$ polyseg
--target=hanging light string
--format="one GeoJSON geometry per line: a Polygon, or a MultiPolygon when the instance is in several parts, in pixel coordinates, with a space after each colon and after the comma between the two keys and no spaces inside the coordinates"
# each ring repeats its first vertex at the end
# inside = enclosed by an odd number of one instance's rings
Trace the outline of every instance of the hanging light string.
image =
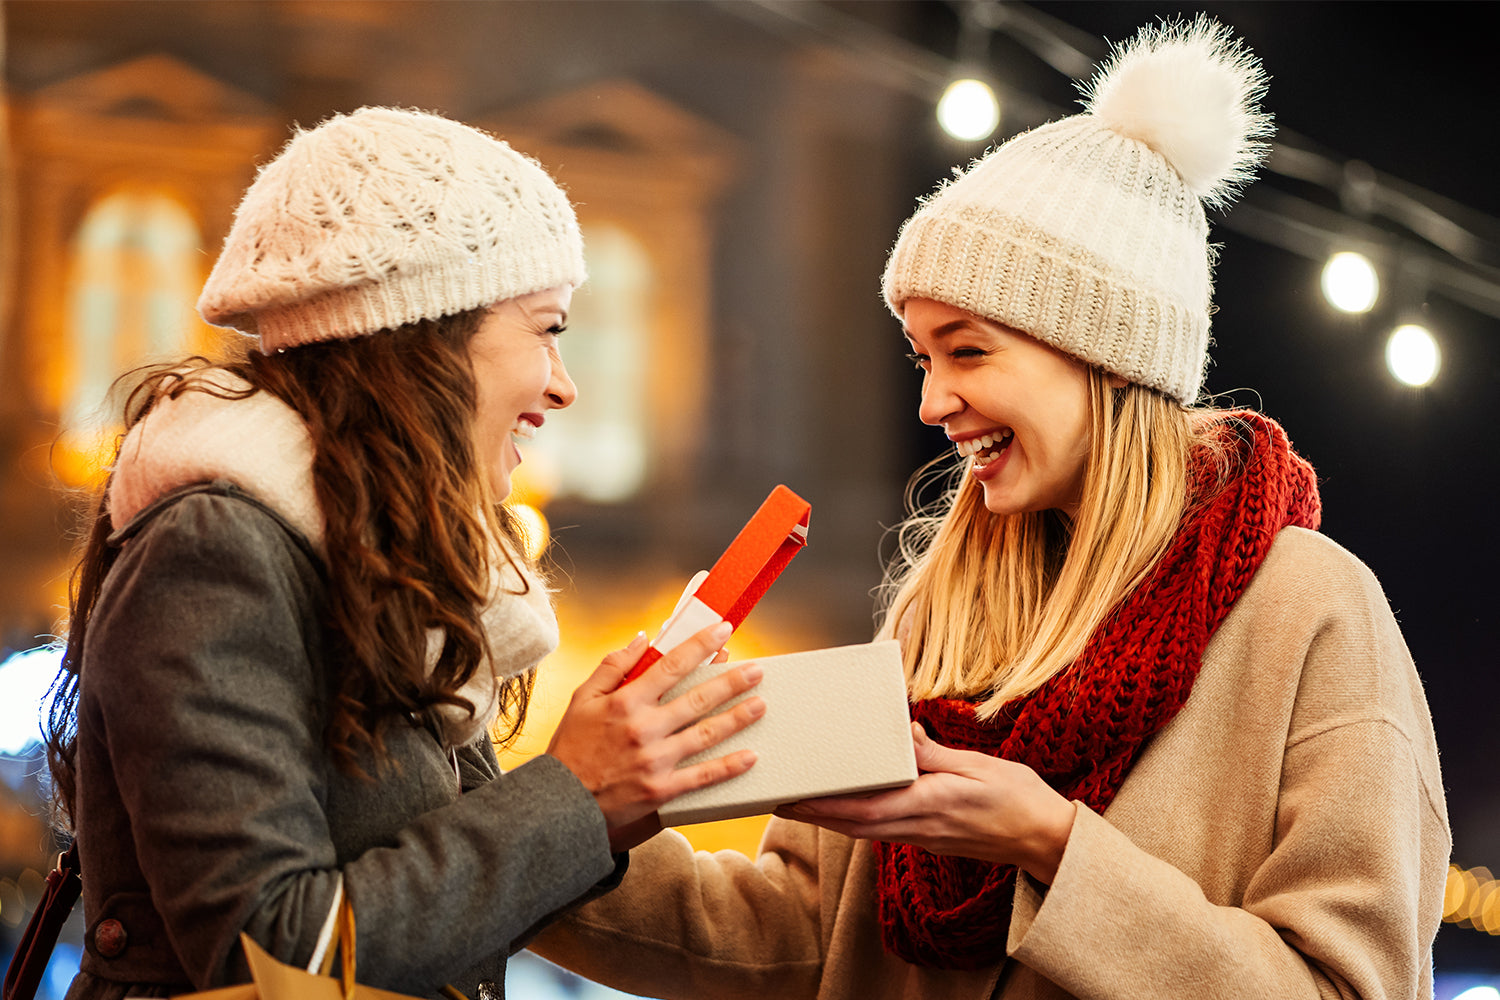
{"type": "MultiPolygon", "coordinates": [[[[1367,314],[1383,302],[1382,286],[1394,270],[1415,264],[1421,287],[1408,280],[1399,308],[1410,310],[1432,293],[1487,316],[1500,319],[1500,221],[1357,160],[1341,160],[1318,151],[1316,142],[1280,127],[1265,172],[1325,191],[1337,209],[1267,184],[1255,184],[1216,223],[1255,240],[1329,266],[1337,255],[1356,253],[1362,256],[1374,297],[1361,309],[1347,310],[1329,297],[1330,307],[1355,315],[1367,314]]],[[[995,142],[1003,110],[1005,134],[1013,134],[1070,112],[1033,94],[989,79],[971,53],[988,51],[990,35],[1002,33],[1055,71],[1077,81],[1088,77],[1106,52],[1103,40],[1024,4],[982,0],[949,0],[960,24],[960,51],[956,58],[945,57],[832,6],[810,0],[716,0],[720,9],[775,31],[813,39],[848,53],[857,69],[881,85],[927,99],[959,102],[943,127],[962,142],[995,142]],[[988,110],[981,86],[994,96],[994,109],[988,110]],[[992,113],[996,124],[982,129],[992,113]]],[[[1433,378],[1439,367],[1439,348],[1431,331],[1424,332],[1429,343],[1414,347],[1416,335],[1407,329],[1396,344],[1394,329],[1385,351],[1394,376],[1410,385],[1411,374],[1424,370],[1433,378]],[[1400,373],[1392,355],[1403,359],[1400,373]],[[1418,364],[1409,359],[1432,356],[1418,364]]],[[[1409,327],[1411,316],[1395,315],[1395,322],[1409,327]]],[[[1337,268],[1351,267],[1348,257],[1337,268]]]]}

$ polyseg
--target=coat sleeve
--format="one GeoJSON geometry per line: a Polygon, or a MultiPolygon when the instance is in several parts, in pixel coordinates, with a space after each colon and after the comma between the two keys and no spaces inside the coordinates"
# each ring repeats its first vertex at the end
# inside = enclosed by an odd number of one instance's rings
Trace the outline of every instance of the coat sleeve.
{"type": "Polygon", "coordinates": [[[823,960],[822,914],[835,906],[836,869],[847,862],[849,844],[824,843],[816,828],[772,818],[756,860],[734,851],[695,852],[681,833],[667,829],[632,852],[630,870],[617,890],[571,913],[548,928],[528,947],[543,957],[616,989],[671,1000],[757,1000],[810,997],[816,993],[823,960]]]}
{"type": "MultiPolygon", "coordinates": [[[[406,992],[427,992],[510,944],[614,871],[603,819],[588,793],[562,764],[544,757],[479,785],[446,805],[414,816],[381,844],[339,862],[325,807],[331,772],[323,747],[325,680],[318,650],[321,583],[316,565],[271,516],[240,499],[197,493],[172,504],[123,547],[93,617],[80,685],[80,783],[111,785],[125,828],[92,827],[84,796],[79,817],[80,839],[104,863],[128,841],[139,869],[170,945],[199,989],[243,978],[237,936],[244,929],[284,962],[303,965],[312,953],[340,878],[357,914],[360,982],[406,992]]],[[[381,809],[380,792],[373,790],[370,808],[381,809]]]]}
{"type": "MultiPolygon", "coordinates": [[[[1430,719],[1419,680],[1384,596],[1369,571],[1338,549],[1342,558],[1325,560],[1312,580],[1317,593],[1290,593],[1289,599],[1325,609],[1291,645],[1302,652],[1288,674],[1292,696],[1268,853],[1254,869],[1240,899],[1211,901],[1195,881],[1178,868],[1142,850],[1105,818],[1082,806],[1056,878],[1047,891],[1024,879],[1019,886],[1007,947],[1014,957],[1079,998],[1209,997],[1408,998],[1431,994],[1431,946],[1440,918],[1450,838],[1430,719]]],[[[1282,623],[1256,622],[1258,640],[1265,644],[1282,623]]]]}

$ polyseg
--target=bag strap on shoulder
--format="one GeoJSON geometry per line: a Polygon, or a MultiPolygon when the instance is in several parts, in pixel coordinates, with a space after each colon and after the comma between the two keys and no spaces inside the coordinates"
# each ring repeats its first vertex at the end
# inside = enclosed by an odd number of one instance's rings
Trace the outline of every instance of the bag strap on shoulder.
{"type": "Polygon", "coordinates": [[[82,891],[80,878],[76,842],[59,855],[57,865],[46,877],[46,888],[18,944],[13,958],[4,978],[3,1000],[33,1000],[62,928],[82,891]]]}

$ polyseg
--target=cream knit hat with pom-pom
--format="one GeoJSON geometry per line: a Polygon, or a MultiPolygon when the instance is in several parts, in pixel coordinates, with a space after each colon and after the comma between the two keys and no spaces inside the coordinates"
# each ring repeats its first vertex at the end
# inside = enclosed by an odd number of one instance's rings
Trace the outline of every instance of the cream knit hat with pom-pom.
{"type": "Polygon", "coordinates": [[[197,308],[208,322],[259,336],[262,351],[367,334],[424,319],[433,319],[564,284],[578,286],[586,277],[581,236],[574,212],[565,194],[538,163],[478,129],[429,113],[389,108],[365,108],[296,134],[279,155],[262,169],[241,202],[219,258],[202,291],[197,308]]]}
{"type": "Polygon", "coordinates": [[[1233,200],[1265,154],[1272,122],[1255,107],[1267,80],[1258,62],[1222,26],[1202,17],[1190,24],[1170,23],[1143,30],[1114,54],[1084,91],[1086,112],[1035,128],[1008,141],[935,190],[903,227],[884,273],[883,296],[899,317],[911,297],[939,300],[1004,324],[1115,374],[1190,404],[1198,395],[1207,361],[1212,257],[1204,206],[1221,207],[1233,200]]]}

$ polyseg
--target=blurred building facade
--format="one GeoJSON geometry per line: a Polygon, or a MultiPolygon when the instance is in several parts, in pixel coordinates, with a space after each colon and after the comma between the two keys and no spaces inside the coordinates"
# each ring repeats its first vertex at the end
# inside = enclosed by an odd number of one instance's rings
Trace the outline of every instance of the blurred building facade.
{"type": "Polygon", "coordinates": [[[309,2],[205,3],[22,2],[4,4],[7,140],[0,364],[0,623],[11,646],[52,629],[62,597],[69,522],[56,488],[83,485],[111,428],[100,407],[111,379],[144,360],[219,346],[190,309],[244,187],[296,125],[373,103],[430,108],[490,129],[541,160],[569,188],[588,236],[593,277],[564,348],[583,393],[578,413],[541,452],[523,486],[544,505],[576,583],[636,594],[669,585],[713,557],[772,485],[783,480],[814,503],[812,546],[782,584],[809,638],[856,641],[867,636],[881,524],[894,520],[907,462],[893,397],[915,388],[867,345],[876,336],[900,344],[878,297],[879,267],[912,193],[898,123],[925,110],[871,84],[856,60],[779,37],[714,4],[309,2]]]}
{"type": "MultiPolygon", "coordinates": [[[[810,543],[729,647],[737,658],[869,639],[884,527],[896,522],[914,451],[915,378],[905,371],[898,329],[879,299],[879,273],[899,223],[932,174],[912,167],[933,153],[910,130],[933,131],[926,103],[882,79],[882,67],[753,15],[753,4],[555,2],[4,0],[0,12],[4,131],[0,143],[0,660],[61,630],[71,544],[119,427],[108,387],[122,373],[151,360],[245,348],[241,337],[203,325],[192,307],[246,185],[296,128],[372,103],[431,109],[490,130],[541,161],[570,191],[584,228],[591,278],[576,300],[563,350],[581,397],[528,447],[516,490],[550,525],[565,645],[545,664],[528,726],[511,757],[540,753],[568,694],[606,652],[660,623],[691,573],[710,564],[774,484],[785,483],[813,503],[810,543]]],[[[0,875],[36,881],[46,841],[30,781],[0,806],[10,816],[0,875]]],[[[752,848],[762,820],[699,828],[700,845],[752,848]]]]}

